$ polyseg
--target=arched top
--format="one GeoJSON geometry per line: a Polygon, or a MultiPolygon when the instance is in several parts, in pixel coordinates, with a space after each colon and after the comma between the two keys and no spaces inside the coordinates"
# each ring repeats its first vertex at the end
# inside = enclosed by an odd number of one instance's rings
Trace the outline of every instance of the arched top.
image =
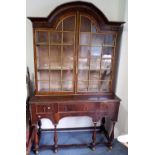
{"type": "MultiPolygon", "coordinates": [[[[100,30],[99,26],[95,19],[94,18],[89,16],[90,15],[80,14],[79,18],[80,24],[79,22],[80,31],[83,32],[99,32],[100,30]]],[[[77,16],[73,15],[69,15],[67,16],[66,16],[59,21],[57,23],[54,28],[56,29],[54,30],[63,31],[75,31],[76,29],[76,20],[77,16]]]]}
{"type": "Polygon", "coordinates": [[[81,2],[81,1],[79,2],[71,2],[63,4],[54,9],[48,16],[44,18],[45,17],[28,17],[28,19],[30,19],[32,21],[34,29],[35,28],[56,28],[56,27],[61,20],[66,16],[71,15],[73,16],[77,14],[78,13],[84,14],[89,17],[95,19],[96,22],[100,28],[100,30],[108,29],[115,30],[113,29],[117,30],[124,22],[115,22],[109,21],[105,15],[95,6],[91,3],[85,2],[81,2]]]}

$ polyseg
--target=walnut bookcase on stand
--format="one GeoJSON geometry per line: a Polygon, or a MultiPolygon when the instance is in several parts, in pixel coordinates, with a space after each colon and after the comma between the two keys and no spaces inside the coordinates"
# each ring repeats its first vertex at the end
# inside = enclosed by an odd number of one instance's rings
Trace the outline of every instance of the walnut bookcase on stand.
{"type": "Polygon", "coordinates": [[[41,146],[39,146],[39,142],[41,131],[41,125],[40,120],[43,118],[47,118],[51,120],[54,125],[54,138],[53,136],[54,145],[50,147],[55,152],[57,152],[59,147],[61,147],[57,133],[57,125],[61,118],[72,116],[87,116],[91,117],[94,124],[94,130],[92,134],[92,142],[86,146],[90,146],[94,151],[97,144],[96,139],[96,124],[100,119],[102,122],[101,128],[107,138],[107,146],[112,148],[112,142],[114,138],[114,128],[115,122],[117,122],[120,100],[115,94],[115,88],[116,82],[119,51],[120,38],[124,22],[112,22],[108,20],[102,12],[91,3],[81,2],[71,2],[59,6],[49,14],[49,16],[44,18],[34,17],[28,17],[32,22],[33,27],[34,53],[35,79],[35,95],[30,98],[31,125],[34,126],[35,131],[34,142],[34,149],[37,154],[41,146]],[[108,130],[105,127],[106,121],[102,121],[108,118],[112,123],[112,128],[108,130]]]}

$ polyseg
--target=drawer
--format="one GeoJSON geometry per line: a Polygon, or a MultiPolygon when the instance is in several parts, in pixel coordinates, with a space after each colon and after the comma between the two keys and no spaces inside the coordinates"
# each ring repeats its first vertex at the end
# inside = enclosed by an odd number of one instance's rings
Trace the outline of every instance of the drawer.
{"type": "Polygon", "coordinates": [[[54,108],[53,105],[46,104],[44,105],[37,105],[36,108],[36,112],[37,114],[42,113],[49,113],[53,112],[54,108]]]}
{"type": "Polygon", "coordinates": [[[76,111],[76,112],[80,111],[81,112],[85,112],[90,111],[88,112],[93,111],[95,111],[95,107],[97,107],[93,104],[76,104],[78,105],[72,104],[67,104],[69,105],[65,104],[67,105],[59,105],[59,111],[62,112],[68,112],[66,111],[71,112],[76,111]]]}
{"type": "Polygon", "coordinates": [[[105,111],[103,112],[107,111],[108,113],[108,108],[109,110],[108,105],[107,103],[100,103],[100,111],[105,111]]]}

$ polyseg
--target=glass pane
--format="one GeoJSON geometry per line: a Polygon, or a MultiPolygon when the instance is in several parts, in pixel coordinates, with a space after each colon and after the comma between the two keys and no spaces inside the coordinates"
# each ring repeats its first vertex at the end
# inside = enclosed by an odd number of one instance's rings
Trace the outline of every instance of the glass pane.
{"type": "Polygon", "coordinates": [[[111,80],[111,70],[101,70],[101,80],[111,80]]]}
{"type": "Polygon", "coordinates": [[[112,34],[109,34],[105,35],[104,45],[105,44],[106,45],[110,45],[114,46],[115,44],[114,39],[114,35],[112,34]]]}
{"type": "Polygon", "coordinates": [[[62,75],[62,80],[64,81],[73,80],[73,71],[71,70],[63,70],[62,75]]]}
{"type": "Polygon", "coordinates": [[[62,22],[60,22],[56,29],[57,30],[62,31],[62,22]]]}
{"type": "Polygon", "coordinates": [[[44,81],[45,79],[46,81],[49,80],[49,71],[48,70],[46,71],[38,71],[38,80],[44,81]]]}
{"type": "Polygon", "coordinates": [[[54,70],[50,71],[50,81],[61,81],[61,71],[59,70],[52,71],[54,70]]]}
{"type": "Polygon", "coordinates": [[[89,81],[89,89],[87,89],[91,92],[98,92],[99,90],[99,82],[97,81],[89,81]]]}
{"type": "Polygon", "coordinates": [[[66,31],[74,31],[75,27],[75,16],[71,16],[73,17],[69,17],[63,21],[63,30],[66,31]]]}
{"type": "Polygon", "coordinates": [[[73,89],[73,81],[63,81],[62,83],[62,87],[63,91],[72,91],[73,89]]]}
{"type": "Polygon", "coordinates": [[[61,82],[59,81],[51,81],[50,84],[50,91],[56,92],[61,91],[61,82]]]}
{"type": "Polygon", "coordinates": [[[99,71],[91,71],[90,73],[89,80],[101,80],[99,79],[100,73],[99,71]]]}
{"type": "Polygon", "coordinates": [[[61,69],[61,46],[54,46],[54,45],[50,47],[50,68],[53,69],[61,69]]]}
{"type": "Polygon", "coordinates": [[[48,92],[49,90],[49,82],[47,81],[48,82],[44,81],[38,81],[38,91],[43,92],[48,92]]]}
{"type": "Polygon", "coordinates": [[[83,45],[89,45],[90,43],[90,34],[88,33],[80,33],[80,44],[83,45]]]}
{"type": "Polygon", "coordinates": [[[49,50],[48,46],[37,46],[37,59],[38,57],[37,61],[37,65],[39,69],[49,69],[49,50]]]}
{"type": "Polygon", "coordinates": [[[112,60],[110,59],[102,59],[102,61],[101,68],[104,69],[111,69],[112,65],[112,60]]]}
{"type": "Polygon", "coordinates": [[[91,32],[96,33],[97,31],[96,27],[94,23],[92,23],[91,32]]]}
{"type": "Polygon", "coordinates": [[[87,91],[88,85],[88,81],[78,81],[78,90],[79,92],[86,91],[87,91]]]}
{"type": "Polygon", "coordinates": [[[65,69],[73,69],[74,57],[73,53],[74,55],[74,47],[72,46],[63,46],[63,58],[62,62],[63,60],[62,64],[63,63],[62,67],[65,69]]]}
{"type": "Polygon", "coordinates": [[[91,30],[91,21],[87,18],[83,16],[81,16],[81,20],[80,31],[83,32],[90,32],[91,30]]]}
{"type": "Polygon", "coordinates": [[[111,47],[104,47],[103,49],[103,53],[102,58],[112,58],[113,52],[113,48],[111,47]]]}
{"type": "Polygon", "coordinates": [[[74,44],[74,33],[72,32],[64,32],[63,35],[63,44],[67,44],[72,45],[74,44]]]}
{"type": "Polygon", "coordinates": [[[108,92],[109,91],[110,81],[100,81],[99,86],[100,91],[104,91],[108,92]]]}
{"type": "Polygon", "coordinates": [[[97,45],[101,46],[104,45],[104,35],[102,34],[92,34],[92,45],[97,45]]]}
{"type": "Polygon", "coordinates": [[[36,33],[36,43],[48,43],[48,32],[46,31],[40,31],[36,33]]]}
{"type": "Polygon", "coordinates": [[[80,46],[79,52],[78,55],[79,53],[78,57],[81,58],[89,58],[89,50],[90,50],[89,46],[80,46]]]}
{"type": "Polygon", "coordinates": [[[97,47],[93,46],[92,48],[91,46],[91,57],[101,57],[102,49],[102,47],[97,47]]]}
{"type": "Polygon", "coordinates": [[[89,69],[89,63],[88,58],[79,58],[78,64],[78,68],[83,70],[88,69],[89,69]]]}
{"type": "Polygon", "coordinates": [[[79,70],[78,73],[78,80],[88,80],[88,73],[90,73],[86,70],[79,70]]]}
{"type": "Polygon", "coordinates": [[[96,58],[94,58],[92,59],[90,59],[90,70],[99,70],[100,68],[100,60],[102,59],[98,58],[95,59],[96,58]]]}
{"type": "Polygon", "coordinates": [[[62,39],[62,33],[60,32],[51,32],[50,37],[51,44],[61,44],[61,39],[62,41],[61,37],[62,39]]]}

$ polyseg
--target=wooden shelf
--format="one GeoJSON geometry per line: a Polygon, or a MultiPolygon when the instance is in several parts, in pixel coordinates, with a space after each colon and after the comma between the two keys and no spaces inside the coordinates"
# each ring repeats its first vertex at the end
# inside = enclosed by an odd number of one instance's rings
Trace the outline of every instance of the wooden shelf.
{"type": "Polygon", "coordinates": [[[100,45],[90,44],[92,45],[88,44],[81,44],[78,46],[83,46],[96,47],[117,47],[114,45],[100,45]]]}
{"type": "MultiPolygon", "coordinates": [[[[53,46],[72,46],[75,44],[69,44],[55,43],[49,43],[51,44],[47,43],[36,43],[36,46],[44,46],[42,45],[46,46],[50,46],[48,45],[53,46]]],[[[78,46],[83,46],[96,47],[113,47],[113,48],[117,46],[114,45],[100,45],[90,44],[92,45],[88,44],[81,44],[78,46]]]]}
{"type": "Polygon", "coordinates": [[[90,71],[88,70],[93,71],[100,71],[99,67],[98,69],[93,68],[95,69],[83,68],[84,69],[80,68],[79,67],[78,71],[84,71],[82,70],[86,71],[90,71]]]}
{"type": "Polygon", "coordinates": [[[106,35],[110,34],[111,36],[111,34],[116,35],[116,33],[111,31],[109,33],[108,31],[104,32],[86,32],[82,31],[79,33],[84,33],[95,34],[99,34],[106,35]]]}
{"type": "Polygon", "coordinates": [[[75,44],[68,44],[54,43],[49,43],[51,44],[47,43],[36,43],[36,46],[73,46],[75,44]]]}
{"type": "Polygon", "coordinates": [[[69,70],[73,71],[73,68],[55,68],[51,69],[47,68],[49,69],[41,68],[36,69],[39,71],[55,71],[59,70],[57,71],[65,70],[69,70]]]}
{"type": "MultiPolygon", "coordinates": [[[[62,68],[58,68],[48,69],[40,68],[36,70],[41,71],[59,71],[64,70],[69,71],[67,70],[73,71],[73,68],[64,68],[60,69],[62,68]]],[[[100,71],[100,68],[91,68],[93,69],[85,68],[78,68],[78,71],[89,71],[87,70],[93,71],[97,71],[95,72],[100,71]]],[[[101,68],[101,70],[110,70],[110,68],[101,68]]]]}
{"type": "Polygon", "coordinates": [[[95,71],[106,70],[110,70],[110,68],[100,68],[102,69],[98,68],[94,68],[90,69],[92,68],[88,69],[90,68],[85,68],[81,69],[83,68],[78,68],[79,71],[86,70],[95,71]]]}

